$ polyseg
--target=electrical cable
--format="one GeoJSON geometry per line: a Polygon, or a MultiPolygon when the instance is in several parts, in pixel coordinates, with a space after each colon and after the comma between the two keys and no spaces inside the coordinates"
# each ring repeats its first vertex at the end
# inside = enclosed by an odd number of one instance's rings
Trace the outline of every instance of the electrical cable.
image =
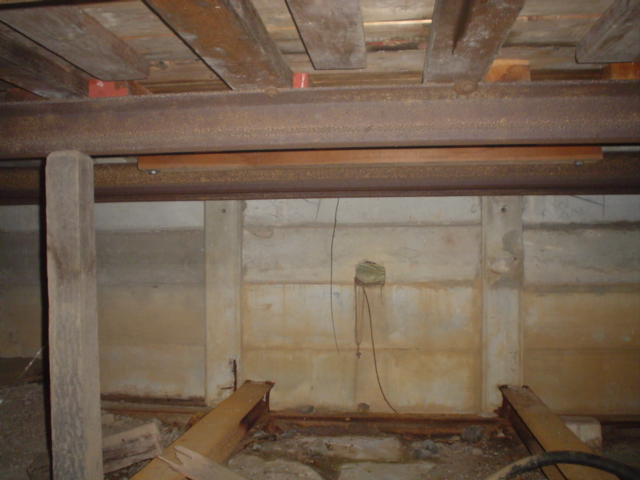
{"type": "Polygon", "coordinates": [[[371,334],[372,351],[377,382],[381,393],[386,403],[391,409],[394,413],[398,414],[398,412],[390,403],[386,396],[380,380],[377,361],[375,345],[373,327],[372,317],[370,305],[366,289],[363,285],[362,288],[366,302],[369,318],[371,334]]]}
{"type": "Polygon", "coordinates": [[[554,451],[535,455],[516,461],[507,466],[490,476],[485,480],[506,480],[526,472],[542,467],[558,464],[570,464],[586,466],[598,469],[615,475],[621,480],[640,480],[640,471],[632,467],[612,459],[589,453],[572,451],[554,451]]]}
{"type": "Polygon", "coordinates": [[[333,260],[334,242],[337,224],[338,208],[339,208],[340,198],[338,198],[336,204],[334,218],[333,232],[332,234],[330,250],[330,309],[334,340],[337,352],[340,353],[339,346],[338,346],[336,330],[335,325],[333,303],[333,260]]]}

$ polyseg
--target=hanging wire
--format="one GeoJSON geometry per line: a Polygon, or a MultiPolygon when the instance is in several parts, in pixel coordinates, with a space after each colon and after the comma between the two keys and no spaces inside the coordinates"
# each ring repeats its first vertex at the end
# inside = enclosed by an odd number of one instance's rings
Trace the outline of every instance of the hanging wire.
{"type": "Polygon", "coordinates": [[[337,352],[340,353],[339,347],[338,345],[335,324],[333,304],[333,261],[334,243],[337,224],[338,211],[340,200],[338,197],[336,204],[334,216],[334,220],[333,231],[331,240],[330,255],[330,306],[331,318],[334,340],[337,352]]]}
{"type": "Polygon", "coordinates": [[[398,412],[390,403],[386,396],[380,380],[376,354],[373,326],[371,308],[366,289],[364,286],[361,286],[366,302],[368,312],[371,335],[372,350],[375,370],[377,382],[381,393],[386,403],[391,409],[396,415],[398,412]]]}

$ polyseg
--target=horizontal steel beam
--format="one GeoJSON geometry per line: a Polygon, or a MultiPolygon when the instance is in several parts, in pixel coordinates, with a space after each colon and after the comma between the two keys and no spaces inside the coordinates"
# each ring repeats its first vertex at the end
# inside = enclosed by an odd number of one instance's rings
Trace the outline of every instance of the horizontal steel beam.
{"type": "Polygon", "coordinates": [[[457,94],[451,86],[428,86],[290,89],[259,92],[229,92],[125,97],[95,100],[68,100],[0,105],[0,159],[43,157],[55,150],[75,149],[91,155],[123,155],[231,151],[374,147],[587,144],[640,143],[640,81],[604,82],[549,82],[506,84],[485,84],[472,94],[457,94]]]}
{"type": "MultiPolygon", "coordinates": [[[[256,169],[198,172],[160,172],[154,175],[139,170],[132,164],[95,165],[95,190],[97,202],[169,200],[202,200],[337,197],[478,195],[557,194],[603,194],[640,193],[640,159],[637,153],[619,154],[606,154],[603,161],[579,166],[566,164],[550,165],[457,165],[408,166],[256,169]]],[[[38,169],[0,168],[0,204],[26,204],[39,202],[43,187],[38,169]]]]}

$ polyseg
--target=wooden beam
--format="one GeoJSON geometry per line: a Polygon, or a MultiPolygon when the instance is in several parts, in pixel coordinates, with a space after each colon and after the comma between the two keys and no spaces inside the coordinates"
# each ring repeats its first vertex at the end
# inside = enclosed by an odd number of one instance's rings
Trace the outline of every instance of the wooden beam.
{"type": "Polygon", "coordinates": [[[77,6],[56,5],[33,8],[0,9],[0,20],[29,38],[96,78],[109,81],[142,79],[148,77],[150,66],[148,61],[77,6]]]}
{"type": "Polygon", "coordinates": [[[526,81],[531,81],[531,76],[530,63],[528,60],[508,59],[496,59],[491,66],[484,80],[486,82],[503,82],[526,81]]]}
{"type": "Polygon", "coordinates": [[[48,155],[45,172],[46,190],[47,271],[49,310],[49,348],[53,475],[54,479],[75,479],[98,480],[103,478],[102,464],[97,304],[96,295],[96,264],[94,218],[93,160],[78,151],[59,151],[48,155]]]}
{"type": "Polygon", "coordinates": [[[316,70],[331,69],[361,69],[366,68],[366,52],[360,0],[328,0],[320,2],[313,0],[286,0],[304,44],[314,66],[316,70]]]}
{"type": "Polygon", "coordinates": [[[580,63],[622,63],[640,60],[640,0],[615,0],[613,4],[593,26],[576,47],[576,60],[580,63]]]}
{"type": "MultiPolygon", "coordinates": [[[[501,386],[500,390],[503,396],[505,404],[508,403],[526,426],[539,444],[546,452],[567,450],[590,453],[595,453],[569,429],[559,416],[554,413],[532,390],[527,387],[520,388],[507,386],[501,386]]],[[[573,465],[558,465],[558,468],[567,480],[617,480],[615,476],[601,471],[586,467],[573,465]]]]}
{"type": "Polygon", "coordinates": [[[58,57],[29,39],[4,24],[0,23],[0,78],[26,90],[46,98],[85,97],[88,93],[88,76],[83,72],[65,62],[58,57]]]}
{"type": "Polygon", "coordinates": [[[466,82],[479,82],[484,78],[497,55],[519,13],[523,6],[525,0],[479,0],[472,2],[468,0],[437,0],[434,9],[432,26],[430,31],[423,77],[423,82],[447,83],[466,82]]]}
{"type": "Polygon", "coordinates": [[[212,0],[205,2],[197,0],[145,0],[148,6],[154,10],[200,57],[231,89],[245,90],[264,89],[269,87],[286,88],[291,86],[292,74],[281,53],[269,35],[262,21],[250,0],[212,0]]]}
{"type": "MultiPolygon", "coordinates": [[[[175,464],[177,459],[176,447],[185,447],[218,463],[223,463],[234,450],[239,442],[260,417],[268,411],[268,395],[273,385],[272,383],[251,382],[247,381],[235,392],[178,439],[164,451],[163,458],[175,464]]],[[[170,466],[158,457],[150,463],[130,480],[180,480],[185,477],[172,470],[170,466]]]]}
{"type": "Polygon", "coordinates": [[[634,62],[632,63],[613,63],[606,66],[602,72],[602,78],[609,80],[640,80],[640,62],[634,62]]]}
{"type": "Polygon", "coordinates": [[[601,148],[592,146],[551,146],[547,147],[474,147],[452,148],[378,149],[280,151],[175,155],[138,156],[138,168],[142,170],[171,171],[194,171],[292,167],[332,167],[379,165],[450,165],[483,164],[491,165],[502,164],[551,164],[572,163],[579,161],[586,163],[600,161],[603,157],[601,148]]]}

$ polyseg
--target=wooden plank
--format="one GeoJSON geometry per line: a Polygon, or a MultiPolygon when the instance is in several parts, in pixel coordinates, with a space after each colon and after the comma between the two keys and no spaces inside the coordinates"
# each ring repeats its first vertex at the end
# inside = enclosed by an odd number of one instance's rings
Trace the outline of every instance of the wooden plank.
{"type": "MultiPolygon", "coordinates": [[[[233,451],[238,443],[263,413],[268,412],[268,396],[273,384],[247,381],[241,387],[183,435],[164,451],[162,456],[170,462],[176,463],[177,457],[176,447],[185,447],[218,463],[223,463],[233,451]]],[[[172,470],[168,464],[158,458],[150,463],[130,480],[181,480],[184,476],[172,470]]]]}
{"type": "Polygon", "coordinates": [[[503,82],[526,81],[531,81],[531,76],[530,63],[528,60],[508,59],[495,59],[484,80],[486,82],[503,82]]]}
{"type": "MultiPolygon", "coordinates": [[[[591,453],[595,453],[569,429],[559,416],[549,409],[533,391],[526,387],[519,388],[507,386],[502,386],[500,390],[506,402],[510,404],[543,449],[548,452],[566,450],[591,453]]],[[[558,468],[567,480],[616,480],[615,476],[604,472],[586,467],[571,465],[559,465],[558,468]]]]}
{"type": "Polygon", "coordinates": [[[464,81],[479,82],[484,78],[524,4],[524,0],[478,0],[472,3],[467,0],[437,0],[435,6],[424,68],[423,83],[452,83],[464,81]]]}
{"type": "Polygon", "coordinates": [[[4,24],[0,23],[0,78],[26,90],[46,98],[56,98],[79,97],[87,96],[88,90],[88,75],[71,65],[65,65],[65,62],[58,57],[4,24]]]}
{"type": "Polygon", "coordinates": [[[580,63],[617,63],[632,62],[640,58],[640,0],[615,0],[613,4],[593,26],[576,47],[576,60],[580,63]]]}
{"type": "Polygon", "coordinates": [[[635,80],[640,79],[640,62],[636,62],[634,63],[613,63],[604,68],[602,72],[602,78],[610,80],[635,80]]]}
{"type": "Polygon", "coordinates": [[[176,455],[181,464],[176,463],[160,457],[161,460],[166,462],[173,470],[193,480],[246,480],[245,478],[207,458],[185,447],[179,446],[175,446],[176,455]]]}
{"type": "Polygon", "coordinates": [[[602,147],[586,146],[552,146],[548,147],[478,147],[444,148],[325,150],[280,151],[168,155],[138,156],[138,168],[142,170],[171,171],[197,171],[247,169],[285,167],[334,166],[393,165],[450,164],[454,165],[475,164],[535,164],[546,163],[550,164],[582,162],[594,162],[602,159],[602,147]]]}
{"type": "Polygon", "coordinates": [[[53,474],[54,479],[75,479],[98,480],[103,478],[102,464],[97,304],[96,295],[96,263],[94,217],[93,160],[78,151],[59,151],[48,155],[45,169],[46,193],[47,269],[49,309],[49,347],[53,474]]]}
{"type": "Polygon", "coordinates": [[[195,0],[145,0],[147,4],[173,29],[230,88],[241,90],[262,89],[270,87],[283,88],[290,87],[292,74],[281,53],[270,37],[250,0],[213,0],[206,2],[195,0]]]}
{"type": "Polygon", "coordinates": [[[10,102],[33,101],[42,101],[46,99],[33,93],[18,87],[14,87],[6,90],[6,96],[5,101],[10,102]]]}
{"type": "Polygon", "coordinates": [[[0,20],[14,29],[98,79],[110,81],[143,79],[148,76],[150,65],[148,61],[77,6],[58,5],[34,8],[21,8],[0,10],[0,20]]]}
{"type": "Polygon", "coordinates": [[[127,467],[141,461],[154,458],[160,455],[162,451],[160,444],[161,436],[160,432],[156,423],[152,422],[141,426],[103,438],[102,442],[103,460],[103,470],[105,474],[111,472],[127,467]]]}
{"type": "Polygon", "coordinates": [[[326,69],[360,69],[366,67],[366,53],[360,0],[327,0],[320,2],[313,0],[286,0],[314,67],[319,70],[326,69]]]}

